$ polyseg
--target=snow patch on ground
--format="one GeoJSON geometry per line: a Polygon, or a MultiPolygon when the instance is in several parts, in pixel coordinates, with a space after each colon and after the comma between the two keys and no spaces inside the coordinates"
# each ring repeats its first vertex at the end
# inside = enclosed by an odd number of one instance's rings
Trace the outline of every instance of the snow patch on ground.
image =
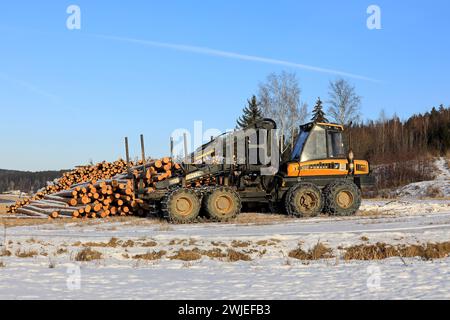
{"type": "Polygon", "coordinates": [[[435,180],[418,182],[409,184],[400,188],[396,190],[396,195],[401,198],[420,198],[433,196],[436,197],[450,197],[450,168],[449,170],[447,159],[441,157],[435,161],[435,166],[437,170],[437,174],[435,180]]]}
{"type": "Polygon", "coordinates": [[[211,223],[165,227],[150,223],[96,221],[91,224],[68,223],[25,226],[0,230],[0,241],[13,255],[0,258],[5,266],[0,268],[0,299],[125,299],[380,299],[450,299],[450,258],[433,261],[394,258],[381,261],[358,261],[346,262],[338,258],[316,261],[301,261],[288,257],[289,252],[300,245],[305,251],[320,242],[332,249],[334,254],[339,257],[341,248],[364,243],[410,244],[449,241],[450,229],[450,200],[445,200],[410,201],[364,201],[361,212],[355,217],[319,217],[312,219],[295,219],[264,224],[225,224],[211,223]],[[230,248],[248,254],[253,260],[232,262],[203,256],[198,260],[189,262],[169,259],[179,249],[194,249],[205,250],[230,248]],[[82,244],[108,242],[113,237],[119,238],[122,244],[114,247],[91,247],[103,254],[103,259],[89,262],[77,262],[74,257],[83,248],[82,244]],[[168,251],[163,258],[153,261],[134,259],[135,255],[161,250],[168,251]],[[28,258],[16,257],[17,250],[38,252],[36,256],[28,258]],[[151,241],[156,243],[152,246],[145,246],[151,241]],[[134,244],[124,246],[127,241],[134,244]]]}

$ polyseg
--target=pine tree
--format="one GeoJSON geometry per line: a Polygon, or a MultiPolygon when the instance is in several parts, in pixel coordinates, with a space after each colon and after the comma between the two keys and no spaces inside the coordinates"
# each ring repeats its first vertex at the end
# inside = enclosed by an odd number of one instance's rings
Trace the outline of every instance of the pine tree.
{"type": "Polygon", "coordinates": [[[321,97],[319,97],[314,108],[312,112],[313,114],[313,116],[311,120],[316,123],[325,122],[325,123],[329,121],[325,118],[325,114],[323,110],[322,102],[320,98],[321,97]]]}
{"type": "Polygon", "coordinates": [[[243,114],[237,121],[237,127],[242,129],[247,127],[262,119],[263,119],[262,111],[261,111],[260,107],[260,103],[257,102],[257,98],[254,94],[251,99],[247,100],[248,106],[243,109],[243,114]]]}

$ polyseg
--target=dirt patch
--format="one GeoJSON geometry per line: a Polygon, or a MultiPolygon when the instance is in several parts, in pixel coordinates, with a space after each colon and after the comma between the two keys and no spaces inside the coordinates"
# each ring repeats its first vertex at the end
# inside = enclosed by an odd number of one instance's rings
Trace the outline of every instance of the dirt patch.
{"type": "Polygon", "coordinates": [[[151,252],[150,251],[144,254],[140,254],[133,256],[133,259],[152,260],[158,260],[162,258],[167,252],[163,250],[159,251],[155,251],[151,252]]]}
{"type": "Polygon", "coordinates": [[[22,251],[18,250],[15,254],[17,257],[22,258],[29,258],[34,257],[38,255],[38,252],[34,250],[22,251]]]}
{"type": "Polygon", "coordinates": [[[442,243],[430,243],[419,245],[398,245],[396,246],[383,243],[378,243],[371,245],[367,245],[365,244],[353,246],[348,248],[344,248],[345,252],[343,256],[344,260],[381,260],[393,257],[401,257],[405,258],[410,257],[419,257],[425,260],[441,259],[449,256],[450,252],[450,242],[444,242],[442,243]]]}
{"type": "Polygon", "coordinates": [[[316,260],[333,258],[334,257],[331,249],[327,247],[323,244],[318,242],[315,246],[307,251],[304,251],[300,246],[296,249],[289,252],[288,256],[299,260],[316,260]]]}
{"type": "Polygon", "coordinates": [[[0,262],[0,268],[3,268],[7,266],[1,261],[0,262]]]}
{"type": "Polygon", "coordinates": [[[173,260],[192,261],[201,259],[202,256],[198,248],[196,248],[192,250],[179,249],[181,250],[176,251],[174,255],[169,257],[169,259],[173,260]]]}
{"type": "Polygon", "coordinates": [[[98,260],[102,258],[102,253],[92,249],[89,247],[78,252],[74,259],[77,261],[87,261],[98,260]]]}

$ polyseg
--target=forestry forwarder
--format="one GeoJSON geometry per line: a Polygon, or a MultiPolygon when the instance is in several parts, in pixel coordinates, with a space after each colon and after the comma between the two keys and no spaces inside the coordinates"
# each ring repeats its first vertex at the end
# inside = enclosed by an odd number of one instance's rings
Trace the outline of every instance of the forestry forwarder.
{"type": "MultiPolygon", "coordinates": [[[[248,161],[250,150],[259,155],[260,140],[262,135],[269,146],[274,142],[270,131],[276,129],[276,123],[270,119],[264,119],[251,127],[257,134],[256,143],[251,143],[249,138],[244,135],[245,153],[247,157],[243,164],[207,164],[204,159],[214,157],[214,146],[220,141],[224,142],[227,135],[220,136],[199,148],[196,152],[190,155],[190,159],[182,164],[184,174],[156,183],[156,191],[148,193],[135,182],[136,198],[141,199],[154,212],[160,213],[171,222],[180,223],[188,223],[196,221],[198,217],[203,215],[214,221],[227,221],[239,214],[243,203],[266,203],[273,211],[284,212],[295,217],[313,217],[322,213],[339,216],[348,216],[356,213],[361,203],[361,187],[373,185],[374,181],[367,161],[354,159],[352,150],[346,153],[342,135],[344,126],[327,123],[310,123],[300,127],[300,132],[287,160],[281,161],[287,155],[278,155],[280,162],[278,173],[270,175],[261,175],[261,169],[267,166],[260,163],[252,164],[248,161]],[[196,186],[195,182],[206,178],[212,178],[217,183],[213,186],[196,186]]],[[[224,157],[231,152],[236,159],[236,153],[224,147],[224,157]]]]}

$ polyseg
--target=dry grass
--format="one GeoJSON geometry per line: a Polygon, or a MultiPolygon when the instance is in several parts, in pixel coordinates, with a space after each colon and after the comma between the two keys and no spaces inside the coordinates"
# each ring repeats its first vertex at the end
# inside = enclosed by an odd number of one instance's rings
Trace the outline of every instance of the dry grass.
{"type": "Polygon", "coordinates": [[[78,252],[74,259],[77,261],[87,261],[98,260],[102,258],[102,253],[99,252],[88,247],[78,252]]]}
{"type": "Polygon", "coordinates": [[[323,244],[319,242],[314,247],[307,251],[304,251],[300,246],[296,249],[289,252],[288,256],[299,260],[316,260],[333,258],[334,257],[331,249],[327,247],[323,244]]]}
{"type": "Polygon", "coordinates": [[[57,224],[58,223],[64,223],[68,222],[63,220],[65,219],[57,219],[51,220],[51,221],[45,218],[22,218],[6,217],[2,217],[4,218],[0,218],[0,226],[4,226],[8,228],[13,227],[28,226],[35,225],[39,225],[53,223],[57,224]]]}
{"type": "Polygon", "coordinates": [[[104,247],[115,248],[119,246],[123,247],[124,248],[134,247],[136,243],[132,240],[122,241],[117,238],[114,237],[109,240],[109,242],[90,242],[82,243],[78,241],[71,245],[73,246],[94,247],[104,247]]]}
{"type": "Polygon", "coordinates": [[[105,243],[106,242],[89,242],[85,243],[77,242],[72,245],[74,246],[79,246],[81,245],[85,247],[109,247],[114,248],[121,245],[121,244],[120,240],[114,237],[112,238],[111,238],[109,242],[105,243]]]}
{"type": "Polygon", "coordinates": [[[444,196],[440,188],[439,188],[435,186],[429,186],[426,191],[426,197],[433,198],[442,198],[444,196]]]}
{"type": "Polygon", "coordinates": [[[9,250],[5,249],[4,249],[0,251],[0,257],[6,257],[4,256],[8,257],[12,255],[12,254],[9,250]]]}
{"type": "Polygon", "coordinates": [[[363,244],[345,248],[344,260],[380,260],[395,257],[401,257],[405,258],[410,257],[419,257],[425,260],[439,259],[448,257],[450,253],[450,242],[445,242],[441,243],[430,243],[419,245],[399,245],[395,246],[382,243],[378,243],[371,245],[363,244]]]}
{"type": "Polygon", "coordinates": [[[140,254],[133,256],[133,259],[152,260],[158,260],[162,258],[167,252],[163,250],[159,251],[155,251],[151,252],[150,251],[144,254],[140,254]]]}
{"type": "Polygon", "coordinates": [[[128,240],[126,241],[122,244],[122,246],[123,248],[134,247],[135,243],[133,240],[128,240]]]}
{"type": "Polygon", "coordinates": [[[141,244],[141,247],[154,247],[158,245],[158,243],[152,240],[145,242],[141,244]]]}
{"type": "Polygon", "coordinates": [[[18,250],[15,254],[17,257],[22,258],[29,258],[34,257],[38,255],[38,252],[34,250],[22,251],[18,250]]]}
{"type": "Polygon", "coordinates": [[[173,260],[192,261],[201,259],[202,256],[198,248],[193,248],[195,249],[189,250],[181,249],[177,251],[176,251],[174,255],[169,257],[169,259],[173,260]]]}
{"type": "Polygon", "coordinates": [[[58,255],[64,254],[68,252],[68,250],[64,248],[59,248],[56,252],[57,256],[58,255]]]}
{"type": "Polygon", "coordinates": [[[248,247],[252,244],[251,243],[250,241],[245,241],[233,240],[231,244],[232,247],[237,248],[241,248],[248,247]]]}
{"type": "Polygon", "coordinates": [[[229,262],[244,261],[250,261],[253,259],[248,254],[231,249],[228,249],[227,254],[227,259],[229,262]]]}
{"type": "Polygon", "coordinates": [[[273,246],[277,245],[281,241],[277,239],[271,239],[269,240],[261,240],[256,242],[257,245],[260,246],[273,246]]]}
{"type": "Polygon", "coordinates": [[[218,248],[213,248],[215,249],[205,250],[201,252],[203,256],[204,255],[207,256],[213,259],[219,259],[226,258],[227,256],[227,254],[222,251],[222,250],[218,248]]]}
{"type": "Polygon", "coordinates": [[[5,214],[7,214],[7,205],[3,204],[0,204],[0,215],[5,214]]]}

